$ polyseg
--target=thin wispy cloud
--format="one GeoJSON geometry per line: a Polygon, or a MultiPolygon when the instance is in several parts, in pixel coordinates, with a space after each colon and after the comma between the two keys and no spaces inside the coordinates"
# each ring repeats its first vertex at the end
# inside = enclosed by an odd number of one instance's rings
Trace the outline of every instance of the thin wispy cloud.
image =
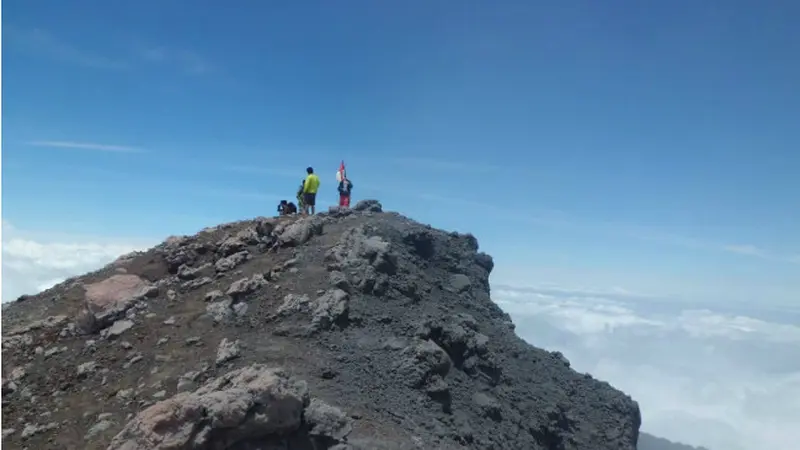
{"type": "Polygon", "coordinates": [[[563,229],[567,228],[589,230],[596,232],[628,237],[633,239],[656,242],[682,248],[725,253],[780,263],[800,264],[800,254],[780,254],[749,244],[729,244],[666,233],[660,230],[647,228],[636,225],[620,223],[606,223],[589,221],[567,215],[560,211],[544,211],[528,212],[512,211],[505,207],[456,197],[451,197],[428,193],[410,193],[419,199],[446,205],[461,205],[483,213],[500,214],[506,219],[538,225],[543,225],[563,229]]]}
{"type": "Polygon", "coordinates": [[[705,250],[709,250],[782,263],[800,264],[800,259],[797,255],[791,254],[785,254],[768,250],[751,244],[738,244],[722,243],[711,240],[688,237],[665,233],[657,230],[649,229],[645,229],[641,227],[625,226],[625,233],[642,240],[655,241],[668,244],[692,249],[705,250]]]}
{"type": "Polygon", "coordinates": [[[443,205],[458,205],[466,207],[484,214],[493,214],[504,218],[532,224],[546,225],[555,227],[566,228],[571,228],[580,225],[586,226],[586,224],[566,217],[561,211],[549,210],[545,210],[525,212],[516,211],[504,205],[482,202],[456,197],[445,196],[437,194],[418,192],[409,192],[409,194],[422,200],[433,202],[443,205]]]}
{"type": "Polygon", "coordinates": [[[724,245],[720,248],[726,252],[758,258],[771,261],[795,264],[800,264],[800,259],[795,255],[778,254],[767,250],[750,245],[724,245]]]}
{"type": "Polygon", "coordinates": [[[174,68],[191,75],[200,75],[208,73],[214,70],[213,66],[206,58],[191,50],[162,46],[122,45],[118,55],[112,57],[77,46],[66,39],[51,32],[41,29],[23,29],[12,26],[5,26],[4,36],[13,47],[27,53],[61,62],[90,68],[106,70],[125,70],[134,69],[149,63],[154,63],[174,68]]]}
{"type": "Polygon", "coordinates": [[[192,51],[164,46],[145,46],[137,45],[135,51],[137,57],[146,62],[151,64],[172,65],[189,74],[200,75],[208,73],[212,71],[213,67],[210,62],[199,54],[192,51]]]}
{"type": "Polygon", "coordinates": [[[291,177],[295,178],[305,176],[305,171],[294,169],[264,166],[251,166],[234,165],[230,166],[225,166],[221,169],[231,172],[243,174],[269,176],[291,177]]]}
{"type": "Polygon", "coordinates": [[[457,197],[447,196],[433,193],[421,192],[401,191],[401,192],[422,200],[436,203],[442,205],[447,205],[451,206],[456,205],[467,207],[475,211],[498,213],[506,209],[498,205],[457,197]]]}
{"type": "Polygon", "coordinates": [[[232,189],[211,189],[193,190],[193,193],[198,194],[207,195],[213,197],[218,197],[230,199],[232,198],[245,200],[264,201],[279,201],[286,198],[286,196],[281,196],[276,194],[247,191],[232,189]]]}
{"type": "Polygon", "coordinates": [[[762,257],[770,257],[764,250],[752,245],[725,245],[721,248],[728,252],[751,256],[762,257]]]}
{"type": "Polygon", "coordinates": [[[453,171],[461,173],[484,173],[497,172],[503,170],[498,166],[490,165],[482,163],[472,162],[465,162],[453,160],[441,160],[425,158],[409,157],[391,158],[391,163],[414,168],[419,169],[439,171],[453,171]]]}
{"type": "Polygon", "coordinates": [[[26,143],[31,146],[56,148],[93,151],[115,153],[142,153],[146,151],[142,148],[119,145],[112,145],[95,143],[64,141],[34,141],[26,143]]]}
{"type": "Polygon", "coordinates": [[[20,50],[33,54],[71,64],[98,69],[111,70],[123,70],[130,67],[129,63],[122,59],[97,54],[73,45],[47,31],[40,29],[25,30],[14,27],[5,26],[4,36],[11,45],[20,50]]]}
{"type": "Polygon", "coordinates": [[[594,287],[572,286],[566,287],[553,284],[543,284],[536,286],[521,287],[504,284],[493,284],[492,285],[493,292],[503,296],[514,296],[517,294],[534,295],[538,294],[556,296],[566,298],[578,297],[587,298],[605,298],[615,300],[633,301],[638,300],[659,300],[667,298],[662,295],[655,295],[648,293],[634,292],[622,287],[600,288],[594,287]]]}

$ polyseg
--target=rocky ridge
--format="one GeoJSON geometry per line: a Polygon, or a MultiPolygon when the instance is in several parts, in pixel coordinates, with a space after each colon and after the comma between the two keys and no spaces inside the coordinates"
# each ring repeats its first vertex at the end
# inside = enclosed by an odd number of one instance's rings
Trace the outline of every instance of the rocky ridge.
{"type": "Polygon", "coordinates": [[[172,237],[148,251],[129,254],[100,270],[64,282],[38,295],[23,298],[3,309],[3,445],[10,449],[336,449],[635,449],[641,420],[637,403],[606,383],[572,370],[564,356],[533,347],[516,336],[511,318],[491,301],[488,280],[494,260],[480,251],[473,235],[443,232],[382,209],[379,202],[367,199],[349,210],[335,210],[309,217],[258,218],[205,229],[196,235],[172,237]]]}

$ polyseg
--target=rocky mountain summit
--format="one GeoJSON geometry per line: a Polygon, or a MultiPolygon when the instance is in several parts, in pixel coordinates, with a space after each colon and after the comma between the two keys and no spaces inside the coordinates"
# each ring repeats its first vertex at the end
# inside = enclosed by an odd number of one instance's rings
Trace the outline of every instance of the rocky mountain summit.
{"type": "Polygon", "coordinates": [[[494,264],[490,256],[479,251],[475,236],[436,230],[395,213],[383,212],[380,202],[367,199],[349,210],[335,210],[309,217],[258,218],[205,229],[193,236],[172,237],[148,251],[127,255],[100,270],[64,282],[40,294],[21,298],[2,310],[2,444],[7,449],[98,449],[123,450],[212,449],[256,450],[301,449],[360,450],[399,449],[635,449],[641,420],[637,403],[608,384],[572,370],[564,356],[533,347],[517,337],[511,318],[490,300],[489,276],[494,264]]]}

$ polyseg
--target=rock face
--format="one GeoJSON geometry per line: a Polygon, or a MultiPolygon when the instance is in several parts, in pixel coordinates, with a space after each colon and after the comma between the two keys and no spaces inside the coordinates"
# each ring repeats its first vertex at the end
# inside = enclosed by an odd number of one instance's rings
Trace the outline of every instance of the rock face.
{"type": "Polygon", "coordinates": [[[623,393],[589,375],[576,373],[562,355],[533,347],[516,337],[510,317],[491,301],[488,278],[493,266],[492,257],[480,252],[474,236],[440,231],[382,209],[380,202],[367,199],[348,209],[335,208],[313,217],[259,218],[208,228],[193,236],[172,237],[150,250],[124,256],[108,266],[3,308],[3,445],[10,449],[21,448],[144,450],[149,449],[327,449],[338,450],[405,449],[540,449],[635,450],[640,422],[639,406],[623,393]]]}

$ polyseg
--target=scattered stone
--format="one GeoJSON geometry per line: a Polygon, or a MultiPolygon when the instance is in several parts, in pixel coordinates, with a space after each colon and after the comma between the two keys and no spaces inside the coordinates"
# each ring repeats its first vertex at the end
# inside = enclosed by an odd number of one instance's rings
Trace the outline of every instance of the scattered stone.
{"type": "Polygon", "coordinates": [[[268,283],[262,274],[256,274],[252,276],[253,277],[240,279],[233,283],[231,285],[227,291],[226,294],[236,301],[243,299],[247,295],[251,294],[265,286],[268,283]]]}
{"type": "Polygon", "coordinates": [[[2,383],[2,395],[4,396],[11,393],[16,392],[18,388],[17,384],[14,381],[10,380],[4,379],[2,383]]]}
{"type": "Polygon", "coordinates": [[[77,374],[79,378],[85,377],[95,372],[97,368],[97,363],[94,361],[91,361],[81,364],[77,367],[77,374]]]}
{"type": "Polygon", "coordinates": [[[79,334],[77,329],[75,325],[75,323],[69,323],[59,332],[59,337],[64,338],[75,336],[79,334]]]}
{"type": "Polygon", "coordinates": [[[114,322],[111,326],[103,330],[101,336],[105,339],[115,339],[134,326],[134,322],[130,320],[124,319],[126,320],[118,320],[114,322]]]}
{"type": "Polygon", "coordinates": [[[52,422],[45,425],[26,424],[23,430],[21,435],[22,439],[27,439],[34,436],[38,434],[44,433],[54,429],[58,428],[58,423],[52,422]]]}
{"type": "Polygon", "coordinates": [[[3,336],[2,341],[2,349],[14,349],[21,348],[29,346],[33,343],[33,336],[30,334],[21,334],[23,335],[7,336],[3,336]]]}
{"type": "Polygon", "coordinates": [[[307,295],[287,294],[284,298],[283,302],[276,311],[278,315],[297,312],[309,309],[310,299],[307,295]]]}
{"type": "Polygon", "coordinates": [[[349,295],[344,291],[340,289],[332,289],[317,299],[315,303],[312,315],[312,329],[328,329],[335,325],[342,327],[346,326],[349,310],[349,295]]]}
{"type": "Polygon", "coordinates": [[[196,381],[200,378],[201,372],[197,371],[188,372],[180,377],[177,384],[177,392],[187,392],[195,390],[197,387],[196,381]]]}
{"type": "Polygon", "coordinates": [[[190,346],[193,345],[202,345],[202,341],[200,337],[190,337],[185,339],[185,343],[190,346]]]}
{"type": "Polygon", "coordinates": [[[106,420],[100,420],[91,427],[86,434],[85,437],[86,440],[89,441],[93,440],[96,436],[101,434],[107,431],[113,426],[113,422],[106,420]]]}
{"type": "Polygon", "coordinates": [[[239,340],[231,341],[224,337],[218,348],[216,360],[216,365],[221,365],[240,356],[241,350],[239,340]]]}
{"type": "Polygon", "coordinates": [[[242,264],[246,262],[250,257],[250,253],[246,250],[242,250],[229,256],[222,258],[215,263],[215,268],[217,272],[227,272],[232,270],[242,264]]]}
{"type": "Polygon", "coordinates": [[[127,369],[131,367],[135,364],[143,360],[144,358],[142,354],[138,353],[131,355],[129,359],[123,366],[124,369],[127,369]]]}
{"type": "Polygon", "coordinates": [[[175,325],[176,321],[177,320],[173,317],[171,317],[169,318],[163,322],[163,324],[168,325],[175,325]]]}
{"type": "Polygon", "coordinates": [[[17,367],[15,367],[11,372],[9,376],[9,379],[13,381],[18,381],[24,378],[27,374],[26,368],[21,366],[17,367]]]}
{"type": "Polygon", "coordinates": [[[314,398],[309,403],[305,410],[304,418],[309,427],[309,434],[316,436],[324,436],[333,438],[337,440],[343,440],[352,430],[352,425],[349,418],[341,410],[314,398]]]}
{"type": "Polygon", "coordinates": [[[166,397],[166,392],[164,389],[153,394],[152,397],[156,399],[162,399],[162,398],[166,397]]]}
{"type": "Polygon", "coordinates": [[[207,276],[205,276],[200,278],[187,282],[182,285],[182,289],[189,291],[196,289],[213,282],[213,279],[207,276]]]}
{"type": "Polygon", "coordinates": [[[223,300],[211,303],[206,306],[206,312],[212,319],[216,323],[224,322],[232,317],[233,313],[232,304],[232,300],[228,298],[223,300]]]}
{"type": "Polygon", "coordinates": [[[54,316],[49,316],[41,320],[34,321],[24,326],[14,328],[5,332],[5,337],[16,336],[43,329],[49,329],[59,327],[63,325],[68,321],[68,317],[65,315],[58,315],[54,316]]]}
{"type": "Polygon", "coordinates": [[[232,309],[234,313],[237,317],[241,317],[245,316],[249,308],[247,303],[243,302],[238,302],[240,303],[233,304],[232,309]]]}
{"type": "Polygon", "coordinates": [[[54,347],[49,349],[44,352],[44,357],[47,358],[57,354],[68,350],[68,347],[54,347]]]}
{"type": "Polygon", "coordinates": [[[282,264],[283,268],[287,268],[296,266],[298,262],[298,259],[296,258],[292,258],[290,259],[289,259],[282,264]]]}
{"type": "Polygon", "coordinates": [[[195,280],[199,278],[206,277],[213,274],[212,266],[209,262],[198,267],[190,267],[184,264],[178,270],[177,274],[178,278],[182,280],[187,281],[195,280]]]}
{"type": "Polygon", "coordinates": [[[403,350],[402,358],[399,362],[399,372],[405,380],[406,384],[412,387],[421,387],[436,377],[445,377],[451,368],[452,363],[446,351],[434,342],[430,340],[418,340],[403,350]]]}
{"type": "Polygon", "coordinates": [[[219,252],[225,257],[230,256],[242,250],[249,245],[255,245],[259,243],[259,236],[257,230],[254,228],[247,228],[237,233],[236,235],[223,240],[219,245],[219,252]]]}
{"type": "Polygon", "coordinates": [[[213,302],[218,300],[224,297],[224,294],[219,290],[213,290],[205,294],[204,298],[205,302],[213,302]]]}

